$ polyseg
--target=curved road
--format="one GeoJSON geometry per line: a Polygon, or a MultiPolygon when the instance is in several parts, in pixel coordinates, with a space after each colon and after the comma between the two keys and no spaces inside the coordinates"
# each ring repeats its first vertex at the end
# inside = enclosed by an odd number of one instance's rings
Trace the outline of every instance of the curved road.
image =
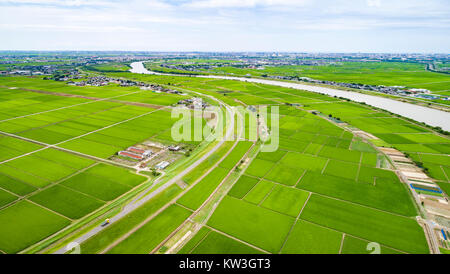
{"type": "MultiPolygon", "coordinates": [[[[133,200],[130,204],[126,205],[121,212],[110,218],[110,224],[103,227],[99,225],[76,239],[73,242],[80,244],[103,230],[109,226],[113,223],[118,221],[131,212],[141,206],[146,202],[163,191],[176,182],[199,165],[210,156],[219,149],[222,144],[227,140],[231,140],[231,135],[234,134],[234,119],[231,119],[230,124],[228,125],[226,134],[224,138],[215,146],[204,155],[191,165],[154,191],[143,198],[137,201],[133,200]]],[[[207,96],[209,97],[217,102],[221,105],[225,107],[230,117],[234,117],[234,110],[227,105],[221,101],[211,96],[207,96]]],[[[54,254],[63,254],[69,251],[66,245],[53,253],[54,254]]],[[[156,185],[156,181],[154,184],[144,191],[144,195],[153,189],[154,185],[156,185]]]]}
{"type": "MultiPolygon", "coordinates": [[[[445,130],[450,130],[450,113],[398,101],[381,97],[329,88],[295,83],[271,80],[251,78],[208,75],[209,76],[200,75],[196,77],[242,81],[272,85],[320,93],[347,98],[355,101],[364,102],[370,105],[384,109],[403,116],[435,126],[439,126],[445,130]]],[[[110,219],[110,224],[116,222],[137,208],[175,183],[214,153],[224,142],[228,138],[223,138],[214,148],[209,151],[194,163],[154,191],[138,201],[134,200],[129,204],[124,207],[122,211],[110,219]]],[[[150,71],[145,68],[142,62],[132,62],[130,72],[134,73],[147,74],[167,75],[174,76],[173,74],[163,74],[150,71]]],[[[80,244],[109,226],[98,226],[73,241],[80,244]]],[[[221,101],[211,96],[208,96],[226,108],[229,115],[233,117],[234,113],[232,109],[221,101]]],[[[234,126],[234,119],[231,119],[231,123],[226,132],[226,137],[232,137],[234,126]]],[[[53,253],[55,254],[63,254],[67,252],[66,246],[53,253]]],[[[156,182],[146,190],[141,196],[153,189],[156,182]]]]}

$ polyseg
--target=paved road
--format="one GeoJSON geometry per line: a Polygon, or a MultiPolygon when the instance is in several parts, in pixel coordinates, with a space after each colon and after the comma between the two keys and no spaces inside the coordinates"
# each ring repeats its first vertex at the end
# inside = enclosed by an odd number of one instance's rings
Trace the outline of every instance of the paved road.
{"type": "MultiPolygon", "coordinates": [[[[136,209],[157,195],[162,192],[173,184],[182,179],[185,175],[191,171],[199,165],[210,156],[219,149],[222,144],[234,133],[234,119],[231,119],[229,124],[227,128],[226,137],[221,140],[218,144],[199,159],[194,163],[154,191],[143,198],[137,201],[135,201],[125,206],[122,211],[110,219],[110,224],[104,227],[98,226],[74,240],[74,242],[80,244],[103,230],[109,226],[113,223],[118,221],[128,214],[136,209]]],[[[234,111],[227,105],[211,96],[212,99],[218,102],[225,107],[230,116],[233,117],[234,111]]],[[[52,254],[62,254],[67,253],[66,246],[61,248],[52,254]]],[[[146,193],[153,189],[153,186],[157,184],[155,183],[144,192],[146,193]]]]}

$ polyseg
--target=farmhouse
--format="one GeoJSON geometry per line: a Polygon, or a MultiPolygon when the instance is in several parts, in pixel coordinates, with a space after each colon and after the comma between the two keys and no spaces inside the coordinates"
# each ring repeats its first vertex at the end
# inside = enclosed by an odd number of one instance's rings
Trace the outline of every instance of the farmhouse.
{"type": "Polygon", "coordinates": [[[166,161],[163,161],[161,162],[155,166],[157,169],[164,169],[168,166],[169,166],[170,163],[166,161]]]}
{"type": "Polygon", "coordinates": [[[182,148],[179,146],[178,146],[171,145],[167,148],[171,151],[178,151],[182,148]]]}
{"type": "Polygon", "coordinates": [[[127,151],[121,151],[117,154],[124,157],[126,157],[131,158],[137,160],[142,160],[144,157],[141,155],[137,154],[127,151]]]}
{"type": "Polygon", "coordinates": [[[127,150],[134,153],[138,154],[142,154],[146,151],[145,150],[134,147],[129,147],[127,150]]]}

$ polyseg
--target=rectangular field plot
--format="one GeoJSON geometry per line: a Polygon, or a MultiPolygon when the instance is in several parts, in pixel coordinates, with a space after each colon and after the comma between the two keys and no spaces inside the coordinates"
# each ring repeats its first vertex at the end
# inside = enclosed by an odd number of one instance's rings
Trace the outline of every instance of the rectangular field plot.
{"type": "Polygon", "coordinates": [[[54,131],[48,130],[45,128],[38,128],[38,129],[26,131],[21,133],[18,133],[18,135],[34,140],[48,144],[55,144],[69,139],[76,136],[70,135],[54,131]]]}
{"type": "Polygon", "coordinates": [[[59,96],[45,95],[33,92],[20,90],[13,90],[1,89],[1,97],[2,101],[0,105],[2,108],[2,110],[8,110],[8,116],[3,119],[17,117],[21,115],[29,115],[40,112],[47,111],[57,108],[62,107],[73,105],[90,101],[85,99],[79,98],[74,98],[59,96]]]}
{"type": "Polygon", "coordinates": [[[250,142],[244,141],[240,141],[233,150],[219,165],[219,166],[224,168],[229,169],[233,168],[238,162],[245,154],[250,148],[253,144],[250,142]]]}
{"type": "Polygon", "coordinates": [[[273,152],[261,152],[255,157],[258,159],[270,161],[277,162],[288,152],[281,150],[277,150],[273,152]]]}
{"type": "Polygon", "coordinates": [[[232,196],[239,199],[243,198],[258,182],[259,180],[255,178],[244,175],[243,174],[228,193],[228,195],[232,196]]]}
{"type": "MultiPolygon", "coordinates": [[[[349,235],[345,235],[341,253],[344,254],[369,254],[375,250],[370,249],[369,241],[364,240],[353,237],[349,235]]],[[[401,254],[402,252],[393,249],[380,245],[380,253],[378,254],[401,254]]]]}
{"type": "Polygon", "coordinates": [[[208,222],[208,225],[237,238],[270,252],[274,253],[279,251],[287,234],[295,219],[245,202],[226,195],[208,222]]]}
{"type": "Polygon", "coordinates": [[[24,172],[20,170],[6,165],[7,164],[3,164],[1,165],[0,166],[0,174],[6,175],[7,176],[17,181],[23,182],[35,188],[42,187],[47,185],[51,183],[48,180],[41,178],[35,176],[27,172],[24,172]]]}
{"type": "Polygon", "coordinates": [[[306,148],[304,152],[304,153],[313,155],[317,155],[317,154],[321,149],[323,146],[323,144],[310,143],[306,148]]]}
{"type": "Polygon", "coordinates": [[[113,155],[123,148],[115,146],[99,143],[100,142],[91,141],[83,137],[83,138],[72,140],[62,144],[63,145],[58,145],[61,147],[86,154],[94,156],[101,158],[107,158],[113,155]]]}
{"type": "Polygon", "coordinates": [[[445,166],[441,166],[436,164],[425,163],[424,166],[429,169],[428,170],[429,175],[438,180],[444,181],[448,181],[449,179],[450,172],[450,168],[445,166]]]}
{"type": "Polygon", "coordinates": [[[14,201],[18,198],[17,196],[10,193],[1,189],[0,190],[0,208],[14,201]]]}
{"type": "Polygon", "coordinates": [[[150,92],[146,92],[144,93],[140,93],[123,96],[118,98],[121,101],[136,102],[157,105],[171,105],[185,98],[184,96],[176,95],[175,94],[161,93],[159,94],[150,92]]]}
{"type": "Polygon", "coordinates": [[[95,163],[94,161],[87,159],[54,149],[44,149],[32,154],[10,161],[4,164],[0,165],[0,186],[19,195],[24,195],[34,191],[36,188],[43,187],[53,182],[64,179],[66,177],[74,173],[95,163]]]}
{"type": "Polygon", "coordinates": [[[450,156],[448,155],[436,155],[424,154],[420,154],[420,158],[422,162],[431,163],[447,166],[450,166],[450,156]]]}
{"type": "Polygon", "coordinates": [[[124,254],[128,253],[135,254],[148,254],[175,229],[185,221],[192,213],[188,210],[174,204],[166,209],[154,218],[145,224],[127,238],[111,249],[108,253],[115,253],[124,254]]]}
{"type": "Polygon", "coordinates": [[[79,170],[87,167],[95,163],[93,160],[74,155],[69,153],[54,149],[49,148],[49,149],[42,150],[33,154],[34,156],[48,160],[53,161],[66,166],[79,170]]]}
{"type": "Polygon", "coordinates": [[[376,153],[371,153],[363,152],[362,158],[360,163],[369,166],[376,167],[377,165],[377,159],[378,157],[376,153]]]}
{"type": "Polygon", "coordinates": [[[309,193],[305,191],[293,188],[286,187],[279,185],[275,185],[270,193],[261,204],[261,206],[275,211],[289,215],[293,217],[297,217],[300,211],[307,199],[309,195],[309,193]]]}
{"type": "Polygon", "coordinates": [[[255,204],[259,204],[271,191],[274,188],[275,184],[271,182],[263,180],[262,180],[257,184],[244,196],[244,200],[251,203],[255,204]]]}
{"type": "Polygon", "coordinates": [[[441,154],[450,154],[450,146],[443,144],[425,144],[425,146],[441,154]]]}
{"type": "Polygon", "coordinates": [[[296,187],[320,194],[348,201],[407,216],[414,216],[417,214],[412,199],[410,198],[406,188],[398,180],[385,180],[379,179],[377,184],[371,184],[328,175],[323,175],[319,173],[307,172],[296,187]]]}
{"type": "Polygon", "coordinates": [[[103,134],[99,133],[93,133],[83,137],[86,140],[92,141],[98,143],[112,146],[117,147],[127,147],[131,146],[137,142],[134,140],[125,139],[118,137],[103,134]]]}
{"type": "Polygon", "coordinates": [[[319,156],[345,161],[357,163],[359,163],[361,158],[361,152],[357,151],[355,151],[339,148],[332,147],[328,146],[324,146],[319,152],[319,156]]]}
{"type": "Polygon", "coordinates": [[[71,223],[69,220],[31,203],[27,201],[22,201],[0,211],[0,223],[2,224],[0,227],[0,249],[7,253],[15,253],[31,245],[56,232],[71,223]]]}
{"type": "MultiPolygon", "coordinates": [[[[42,187],[50,183],[64,178],[76,172],[77,170],[68,167],[46,159],[38,157],[34,155],[27,155],[27,156],[16,159],[1,165],[0,169],[6,171],[12,171],[25,176],[29,177],[28,181],[24,181],[33,185],[38,187],[42,187]]],[[[20,181],[22,178],[17,177],[20,181]]]]}
{"type": "Polygon", "coordinates": [[[32,192],[36,190],[37,188],[31,185],[18,180],[1,173],[0,174],[0,188],[2,188],[9,191],[21,196],[25,195],[32,192]]]}
{"type": "Polygon", "coordinates": [[[1,138],[0,136],[0,150],[1,152],[0,157],[0,161],[2,161],[10,159],[41,148],[42,146],[29,142],[18,139],[11,137],[6,136],[2,136],[1,138]]]}
{"type": "Polygon", "coordinates": [[[1,122],[0,125],[0,131],[6,132],[9,133],[14,133],[26,130],[28,129],[28,127],[14,123],[14,121],[8,121],[4,122],[1,122]]]}
{"type": "Polygon", "coordinates": [[[448,195],[450,195],[450,183],[442,182],[438,182],[439,187],[448,195]]]}
{"type": "Polygon", "coordinates": [[[303,152],[305,149],[309,144],[309,142],[296,140],[291,139],[281,138],[280,141],[279,148],[285,150],[299,152],[303,152]]]}
{"type": "Polygon", "coordinates": [[[368,184],[372,184],[376,185],[376,179],[384,178],[396,183],[400,183],[400,181],[397,176],[393,171],[382,169],[361,166],[359,171],[358,180],[359,181],[364,182],[368,184]]]}
{"type": "Polygon", "coordinates": [[[406,139],[411,141],[413,143],[421,143],[425,144],[430,143],[436,143],[449,144],[450,140],[432,133],[414,134],[409,133],[411,134],[396,134],[399,136],[406,139]]]}
{"type": "Polygon", "coordinates": [[[207,175],[191,189],[180,198],[177,202],[182,205],[187,207],[193,210],[195,210],[203,204],[203,203],[211,194],[222,181],[226,176],[230,170],[217,167],[207,175]]]}
{"type": "Polygon", "coordinates": [[[114,199],[133,188],[136,185],[146,180],[145,177],[131,173],[121,168],[109,166],[103,164],[99,164],[62,182],[61,184],[72,189],[76,190],[104,201],[109,201],[114,199]],[[106,170],[110,170],[111,174],[105,174],[106,170]]]}
{"type": "Polygon", "coordinates": [[[48,208],[65,216],[72,219],[77,219],[82,217],[98,208],[104,204],[104,202],[76,191],[70,189],[62,186],[55,185],[40,192],[30,197],[29,200],[48,208]]]}
{"type": "Polygon", "coordinates": [[[281,252],[285,254],[335,254],[339,253],[342,237],[342,233],[301,220],[298,220],[288,237],[286,242],[281,252]]]}
{"type": "Polygon", "coordinates": [[[357,175],[359,166],[355,164],[333,160],[330,160],[327,165],[325,169],[324,174],[332,175],[353,180],[355,180],[357,175]]]}
{"type": "Polygon", "coordinates": [[[298,168],[294,168],[286,167],[285,165],[281,164],[276,164],[269,172],[264,178],[264,179],[280,183],[285,185],[292,186],[296,184],[305,170],[298,168]]]}
{"type": "Polygon", "coordinates": [[[353,235],[372,241],[375,241],[386,246],[398,249],[410,253],[427,253],[429,252],[423,229],[418,224],[415,219],[399,216],[373,209],[312,194],[309,200],[301,215],[301,219],[353,235]]]}
{"type": "Polygon", "coordinates": [[[148,179],[141,175],[134,174],[131,170],[125,168],[104,164],[99,164],[87,170],[85,173],[106,178],[112,181],[118,181],[122,184],[127,185],[131,187],[134,187],[142,183],[148,179]]]}
{"type": "Polygon", "coordinates": [[[262,178],[274,165],[274,163],[270,161],[262,160],[258,159],[254,159],[246,170],[245,173],[253,176],[262,178]]]}
{"type": "Polygon", "coordinates": [[[288,154],[282,159],[281,159],[279,163],[287,166],[293,168],[298,168],[316,171],[321,172],[327,161],[327,159],[325,158],[317,157],[309,155],[292,152],[288,152],[288,154]]]}
{"type": "Polygon", "coordinates": [[[249,246],[217,232],[213,231],[209,231],[193,250],[188,253],[195,254],[260,254],[263,253],[249,246]]]}
{"type": "Polygon", "coordinates": [[[354,150],[364,152],[374,153],[378,152],[369,144],[361,141],[353,141],[351,144],[351,149],[354,150]]]}

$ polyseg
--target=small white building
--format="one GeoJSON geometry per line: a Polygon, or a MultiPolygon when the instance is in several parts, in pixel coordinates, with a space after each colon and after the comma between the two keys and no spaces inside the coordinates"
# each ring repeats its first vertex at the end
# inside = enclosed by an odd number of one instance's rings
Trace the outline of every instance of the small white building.
{"type": "Polygon", "coordinates": [[[152,155],[153,154],[152,150],[146,150],[143,152],[143,156],[146,157],[148,157],[152,155]]]}
{"type": "Polygon", "coordinates": [[[167,148],[171,151],[178,151],[182,148],[179,146],[174,146],[172,145],[167,148]]]}
{"type": "Polygon", "coordinates": [[[166,161],[163,161],[161,162],[155,166],[157,169],[164,169],[168,166],[169,166],[170,163],[166,161]]]}

